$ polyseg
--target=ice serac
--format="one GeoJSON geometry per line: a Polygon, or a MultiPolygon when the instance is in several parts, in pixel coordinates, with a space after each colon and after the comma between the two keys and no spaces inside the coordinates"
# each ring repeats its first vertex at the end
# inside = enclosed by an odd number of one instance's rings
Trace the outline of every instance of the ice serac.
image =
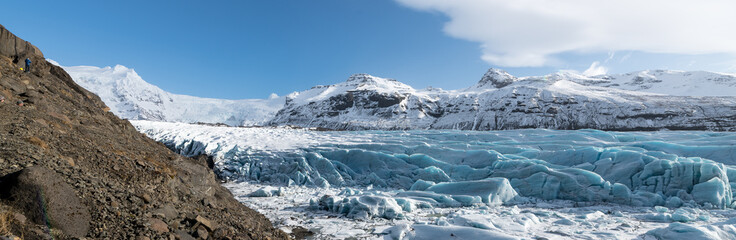
{"type": "Polygon", "coordinates": [[[389,219],[399,219],[403,218],[402,209],[394,198],[378,196],[350,196],[343,198],[325,195],[317,201],[312,201],[310,205],[313,208],[330,211],[337,213],[343,214],[348,217],[352,218],[365,219],[375,217],[389,219]]]}
{"type": "Polygon", "coordinates": [[[426,191],[452,195],[461,195],[476,196],[480,197],[482,203],[491,204],[503,204],[515,198],[518,194],[512,187],[507,179],[503,178],[492,178],[476,181],[452,182],[442,183],[431,186],[426,189],[426,191]]]}
{"type": "MultiPolygon", "coordinates": [[[[565,200],[594,203],[605,202],[644,207],[665,206],[674,208],[681,207],[734,208],[736,170],[733,166],[733,155],[736,151],[736,133],[680,131],[645,132],[608,132],[593,130],[561,131],[557,130],[521,130],[488,132],[430,131],[395,132],[381,131],[331,132],[279,129],[239,129],[134,121],[139,130],[179,152],[195,155],[205,153],[217,157],[217,170],[222,177],[233,180],[255,180],[280,184],[325,187],[372,187],[402,190],[393,196],[378,196],[393,205],[392,199],[404,211],[426,207],[454,207],[478,205],[494,205],[531,199],[548,200],[565,200]],[[266,141],[263,136],[279,136],[279,139],[266,141]],[[285,141],[294,141],[294,145],[284,148],[285,141]],[[226,131],[230,137],[222,137],[226,131]]],[[[337,200],[354,204],[365,203],[358,198],[363,195],[350,193],[337,200]]],[[[686,220],[687,216],[681,214],[677,219],[686,220]]]]}

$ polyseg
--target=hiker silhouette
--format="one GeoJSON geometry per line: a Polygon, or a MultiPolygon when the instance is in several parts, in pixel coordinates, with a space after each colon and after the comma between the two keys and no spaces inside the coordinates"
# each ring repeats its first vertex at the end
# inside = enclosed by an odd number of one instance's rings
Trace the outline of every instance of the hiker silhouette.
{"type": "Polygon", "coordinates": [[[26,72],[30,72],[31,64],[31,60],[28,58],[26,58],[25,61],[25,66],[24,71],[26,72]]]}

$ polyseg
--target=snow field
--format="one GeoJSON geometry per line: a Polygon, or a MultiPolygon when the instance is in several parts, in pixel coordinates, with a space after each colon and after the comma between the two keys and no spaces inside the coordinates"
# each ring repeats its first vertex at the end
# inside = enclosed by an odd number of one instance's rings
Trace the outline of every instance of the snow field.
{"type": "Polygon", "coordinates": [[[169,93],[156,86],[145,81],[133,70],[121,65],[117,65],[113,67],[101,67],[85,66],[63,67],[67,71],[77,84],[98,95],[111,109],[118,117],[126,119],[141,119],[161,121],[194,123],[198,122],[209,123],[221,123],[236,126],[262,125],[275,115],[276,111],[284,105],[284,97],[273,96],[268,99],[254,99],[232,100],[205,98],[169,93]]]}

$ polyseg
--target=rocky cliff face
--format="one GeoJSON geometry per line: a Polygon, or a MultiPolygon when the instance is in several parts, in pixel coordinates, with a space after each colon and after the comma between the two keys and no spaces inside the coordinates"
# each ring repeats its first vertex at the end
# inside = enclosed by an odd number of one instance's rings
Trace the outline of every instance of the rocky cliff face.
{"type": "Polygon", "coordinates": [[[113,115],[99,97],[77,85],[63,69],[45,61],[39,49],[0,26],[0,93],[6,100],[0,104],[0,177],[0,216],[0,225],[9,227],[8,231],[0,234],[22,236],[28,239],[68,238],[125,239],[164,239],[188,239],[194,237],[205,239],[278,239],[289,238],[282,232],[273,228],[270,222],[260,214],[239,204],[228,191],[219,185],[205,161],[183,157],[173,153],[163,145],[152,140],[137,132],[130,123],[113,115]],[[34,62],[29,74],[20,70],[26,57],[34,62]]]}

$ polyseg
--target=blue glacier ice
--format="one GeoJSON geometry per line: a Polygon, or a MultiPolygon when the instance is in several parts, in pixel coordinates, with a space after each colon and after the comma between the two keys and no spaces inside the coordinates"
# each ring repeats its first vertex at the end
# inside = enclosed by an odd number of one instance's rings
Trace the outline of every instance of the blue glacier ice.
{"type": "Polygon", "coordinates": [[[647,235],[653,236],[657,239],[687,239],[710,240],[732,239],[736,234],[736,226],[732,224],[725,224],[701,226],[695,226],[675,222],[677,223],[671,223],[668,227],[655,229],[647,232],[647,235]]]}
{"type": "Polygon", "coordinates": [[[522,239],[496,231],[474,227],[449,226],[435,225],[421,225],[419,224],[411,226],[405,224],[401,224],[385,230],[384,233],[386,235],[386,239],[398,240],[403,239],[482,239],[505,240],[516,240],[522,239]]]}
{"type": "Polygon", "coordinates": [[[351,196],[342,198],[334,196],[325,195],[317,201],[312,201],[310,204],[312,208],[330,211],[343,214],[352,218],[368,218],[377,217],[389,219],[399,219],[403,218],[403,211],[411,211],[410,207],[399,205],[399,201],[391,197],[373,196],[364,195],[360,196],[351,196]]]}
{"type": "Polygon", "coordinates": [[[456,196],[480,197],[480,202],[487,204],[502,204],[511,200],[518,196],[517,192],[513,188],[507,179],[503,178],[488,178],[488,179],[473,181],[451,182],[444,182],[428,187],[425,191],[456,196]]]}
{"type": "MultiPolygon", "coordinates": [[[[593,130],[562,131],[533,129],[523,130],[479,132],[471,131],[381,131],[325,132],[311,133],[322,138],[318,143],[293,149],[278,150],[256,149],[239,145],[234,139],[234,147],[225,147],[219,143],[196,141],[179,136],[162,134],[151,136],[183,154],[192,155],[205,153],[216,156],[218,174],[228,180],[253,180],[285,185],[302,185],[320,187],[372,187],[396,192],[396,196],[373,196],[369,194],[348,194],[333,197],[334,203],[324,202],[322,208],[353,215],[377,215],[393,218],[400,218],[400,212],[420,207],[430,207],[505,204],[526,199],[561,200],[596,203],[602,202],[645,207],[664,206],[669,208],[688,207],[735,208],[734,193],[736,171],[736,133],[721,133],[686,131],[637,132],[610,132],[593,130]]],[[[687,223],[693,217],[680,212],[666,219],[687,223]]]]}

